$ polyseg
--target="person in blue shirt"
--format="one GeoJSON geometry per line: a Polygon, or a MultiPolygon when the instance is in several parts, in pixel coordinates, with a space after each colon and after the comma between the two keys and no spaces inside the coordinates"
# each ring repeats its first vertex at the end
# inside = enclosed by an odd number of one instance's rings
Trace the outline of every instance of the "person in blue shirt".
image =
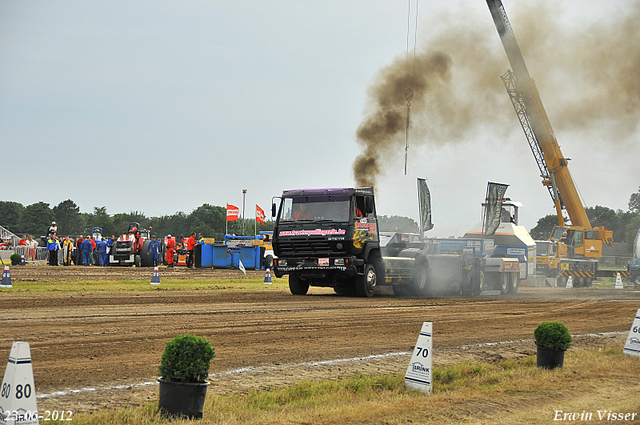
{"type": "Polygon", "coordinates": [[[107,248],[106,255],[106,260],[105,264],[106,266],[110,265],[110,257],[111,251],[113,248],[115,241],[115,235],[112,235],[111,238],[106,241],[107,248]]]}
{"type": "Polygon", "coordinates": [[[99,256],[99,265],[102,266],[106,266],[107,256],[106,252],[107,248],[107,243],[103,240],[99,240],[97,243],[97,248],[99,256]]]}
{"type": "Polygon", "coordinates": [[[47,248],[49,256],[49,265],[54,266],[58,266],[58,253],[60,250],[60,244],[56,236],[51,235],[47,241],[47,248]]]}
{"type": "Polygon", "coordinates": [[[92,242],[91,242],[90,238],[88,238],[83,241],[81,245],[83,257],[83,264],[88,267],[91,263],[90,259],[92,254],[93,248],[92,242]]]}
{"type": "Polygon", "coordinates": [[[154,234],[147,248],[147,253],[149,253],[151,258],[153,268],[158,266],[158,257],[161,250],[160,242],[157,239],[156,235],[154,234]]]}

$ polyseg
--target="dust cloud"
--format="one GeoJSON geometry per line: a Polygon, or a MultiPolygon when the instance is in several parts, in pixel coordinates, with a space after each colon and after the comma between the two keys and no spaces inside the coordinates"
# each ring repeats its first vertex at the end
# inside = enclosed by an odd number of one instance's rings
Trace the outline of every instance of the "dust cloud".
{"type": "MultiPolygon", "coordinates": [[[[410,87],[413,91],[409,136],[410,150],[420,146],[437,147],[445,144],[468,142],[478,134],[487,132],[498,141],[515,131],[521,131],[500,76],[510,67],[488,10],[485,22],[463,22],[460,18],[440,17],[439,25],[430,27],[430,38],[420,51],[420,42],[415,56],[402,54],[378,72],[369,88],[363,119],[356,132],[356,138],[362,149],[352,165],[356,186],[375,186],[377,179],[393,167],[398,169],[404,154],[407,104],[404,92],[410,87]]],[[[559,132],[578,132],[591,147],[627,142],[637,132],[640,105],[640,4],[633,5],[631,13],[609,16],[608,20],[581,26],[574,22],[571,27],[562,24],[562,16],[549,8],[522,4],[520,14],[507,11],[531,75],[535,80],[557,136],[559,132]]]]}

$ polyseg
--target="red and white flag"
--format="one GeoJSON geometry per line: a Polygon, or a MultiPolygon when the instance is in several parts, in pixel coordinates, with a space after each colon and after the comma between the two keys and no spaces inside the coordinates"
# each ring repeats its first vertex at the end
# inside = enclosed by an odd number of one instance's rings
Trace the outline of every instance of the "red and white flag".
{"type": "Polygon", "coordinates": [[[227,203],[227,222],[231,221],[235,221],[239,219],[239,208],[233,205],[227,203]]]}
{"type": "Polygon", "coordinates": [[[264,224],[265,217],[265,213],[263,209],[256,204],[256,221],[262,223],[260,224],[264,224]]]}

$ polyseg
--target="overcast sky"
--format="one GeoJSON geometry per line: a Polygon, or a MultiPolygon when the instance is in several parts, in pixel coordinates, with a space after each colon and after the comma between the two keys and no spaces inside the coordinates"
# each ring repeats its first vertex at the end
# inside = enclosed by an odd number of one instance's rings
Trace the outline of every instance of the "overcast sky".
{"type": "MultiPolygon", "coordinates": [[[[242,206],[242,189],[246,189],[246,217],[254,217],[255,203],[268,211],[272,198],[286,189],[314,187],[349,187],[355,184],[351,165],[362,150],[355,133],[371,109],[370,89],[387,66],[406,59],[408,23],[413,54],[416,3],[390,0],[260,1],[0,1],[0,132],[3,180],[0,199],[28,205],[42,200],[52,206],[71,198],[84,213],[105,205],[109,214],[140,211],[151,217],[191,211],[202,204],[242,206]]],[[[376,185],[378,214],[408,216],[417,220],[416,177],[426,177],[431,190],[434,226],[431,236],[459,236],[480,221],[480,208],[488,180],[510,184],[506,195],[525,204],[520,223],[531,229],[539,218],[555,211],[498,75],[510,68],[484,0],[421,1],[418,6],[416,48],[418,55],[442,48],[452,58],[451,99],[462,110],[489,111],[486,119],[448,123],[441,112],[418,111],[409,137],[408,172],[404,175],[404,141],[390,150],[376,185]],[[487,87],[480,87],[474,76],[477,72],[489,78],[487,87]],[[459,60],[467,49],[483,60],[459,60]]],[[[636,0],[534,2],[503,0],[531,74],[536,81],[562,150],[586,205],[626,210],[629,197],[640,185],[638,113],[640,31],[629,19],[639,13],[636,0]],[[619,83],[618,69],[634,69],[631,83],[619,83]],[[619,36],[631,43],[632,52],[592,46],[620,46],[619,36]],[[608,63],[603,71],[592,64],[608,63]]]]}

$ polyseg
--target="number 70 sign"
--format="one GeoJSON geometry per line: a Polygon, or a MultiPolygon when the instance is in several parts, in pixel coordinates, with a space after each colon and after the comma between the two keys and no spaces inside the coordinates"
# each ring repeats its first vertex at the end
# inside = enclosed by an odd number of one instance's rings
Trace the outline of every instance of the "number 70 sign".
{"type": "Polygon", "coordinates": [[[409,366],[405,375],[405,387],[415,389],[429,393],[431,392],[432,378],[432,322],[424,322],[421,329],[417,342],[414,348],[409,366]]]}

